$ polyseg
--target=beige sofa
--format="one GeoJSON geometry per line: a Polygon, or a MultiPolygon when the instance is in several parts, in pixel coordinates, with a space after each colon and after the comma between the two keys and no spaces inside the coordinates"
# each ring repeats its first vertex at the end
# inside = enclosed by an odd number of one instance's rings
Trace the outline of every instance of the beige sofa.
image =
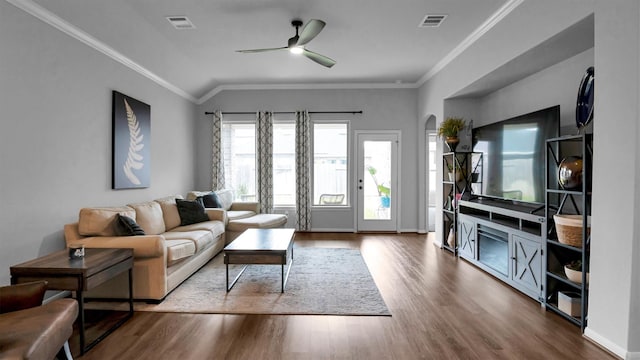
{"type": "MultiPolygon", "coordinates": [[[[221,203],[222,207],[226,212],[226,222],[225,226],[226,232],[226,241],[227,245],[247,229],[252,228],[276,228],[284,226],[287,221],[287,215],[283,214],[268,214],[260,213],[260,203],[256,202],[233,202],[233,190],[227,189],[215,191],[221,203]]],[[[198,196],[203,196],[210,193],[210,191],[192,191],[187,194],[187,200],[195,200],[198,196]]]]}
{"type": "MultiPolygon", "coordinates": [[[[132,248],[134,252],[133,285],[133,295],[135,299],[153,300],[160,301],[170,292],[222,250],[225,244],[225,234],[226,214],[223,209],[205,209],[209,220],[189,225],[181,226],[181,220],[175,198],[182,199],[180,194],[142,203],[131,204],[121,207],[98,207],[81,209],[78,222],[65,225],[64,229],[67,246],[74,245],[83,245],[88,248],[132,248]],[[134,220],[144,231],[145,235],[131,236],[117,235],[117,214],[126,216],[134,220]]],[[[126,298],[128,293],[126,272],[90,292],[85,296],[100,298],[126,298]]]]}

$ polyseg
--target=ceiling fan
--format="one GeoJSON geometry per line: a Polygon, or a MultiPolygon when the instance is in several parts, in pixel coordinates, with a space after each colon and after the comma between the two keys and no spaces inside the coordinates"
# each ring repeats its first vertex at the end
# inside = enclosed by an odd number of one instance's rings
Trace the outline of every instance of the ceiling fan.
{"type": "Polygon", "coordinates": [[[294,20],[290,23],[296,28],[296,35],[288,39],[288,45],[284,47],[274,48],[253,49],[243,50],[237,50],[237,52],[244,53],[254,53],[288,49],[291,52],[295,54],[302,54],[311,60],[324,66],[330,68],[336,63],[333,59],[306,49],[304,46],[316,37],[324,27],[326,24],[323,20],[312,19],[303,27],[301,33],[298,35],[298,29],[304,23],[300,20],[294,20]]]}

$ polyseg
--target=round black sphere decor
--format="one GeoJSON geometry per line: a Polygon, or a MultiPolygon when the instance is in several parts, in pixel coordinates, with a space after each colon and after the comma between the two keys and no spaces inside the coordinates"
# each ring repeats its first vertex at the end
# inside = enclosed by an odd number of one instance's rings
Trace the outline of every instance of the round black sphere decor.
{"type": "Polygon", "coordinates": [[[581,81],[578,91],[576,110],[576,123],[579,132],[581,130],[593,119],[594,85],[594,67],[589,67],[586,71],[581,81]]]}

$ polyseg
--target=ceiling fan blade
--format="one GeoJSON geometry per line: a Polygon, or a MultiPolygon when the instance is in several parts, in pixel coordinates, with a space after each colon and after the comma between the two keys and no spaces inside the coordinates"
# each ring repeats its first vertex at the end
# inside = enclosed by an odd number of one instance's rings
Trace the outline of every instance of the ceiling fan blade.
{"type": "Polygon", "coordinates": [[[306,24],[302,30],[297,43],[298,46],[304,45],[309,42],[319,34],[326,24],[323,20],[312,19],[306,24]]]}
{"type": "Polygon", "coordinates": [[[337,62],[330,58],[325,56],[306,49],[304,49],[303,54],[305,56],[313,61],[318,63],[326,67],[330,68],[337,63],[337,62]]]}
{"type": "Polygon", "coordinates": [[[236,50],[236,52],[245,53],[254,53],[272,51],[279,50],[288,49],[288,47],[281,47],[277,48],[270,48],[256,49],[240,50],[236,50]]]}

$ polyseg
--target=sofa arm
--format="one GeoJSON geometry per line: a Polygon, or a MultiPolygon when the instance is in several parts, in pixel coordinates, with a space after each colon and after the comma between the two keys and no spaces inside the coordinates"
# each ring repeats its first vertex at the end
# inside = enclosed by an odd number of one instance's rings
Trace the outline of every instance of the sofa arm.
{"type": "Polygon", "coordinates": [[[164,256],[165,250],[165,238],[161,235],[124,236],[104,236],[82,237],[78,232],[78,223],[65,225],[65,237],[67,246],[74,245],[83,245],[88,248],[133,248],[134,257],[139,258],[145,258],[160,257],[164,256]]]}
{"type": "Polygon", "coordinates": [[[209,220],[214,221],[220,221],[224,223],[222,224],[227,224],[227,219],[226,212],[224,209],[218,208],[205,208],[205,210],[209,218],[209,220]]]}
{"type": "Polygon", "coordinates": [[[260,213],[260,203],[258,202],[233,202],[229,210],[236,211],[252,211],[256,213],[256,214],[260,213]]]}

